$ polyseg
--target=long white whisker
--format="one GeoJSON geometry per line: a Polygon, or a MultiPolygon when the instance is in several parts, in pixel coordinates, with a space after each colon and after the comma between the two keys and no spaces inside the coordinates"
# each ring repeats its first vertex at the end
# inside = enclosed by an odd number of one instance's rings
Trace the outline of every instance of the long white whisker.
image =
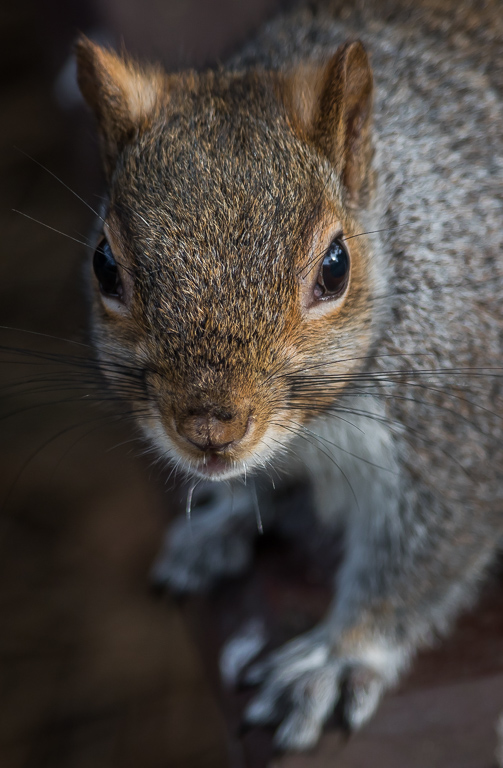
{"type": "Polygon", "coordinates": [[[261,536],[263,533],[263,526],[259,506],[258,496],[255,481],[252,481],[251,485],[252,493],[252,497],[255,510],[256,519],[258,532],[261,536]]]}

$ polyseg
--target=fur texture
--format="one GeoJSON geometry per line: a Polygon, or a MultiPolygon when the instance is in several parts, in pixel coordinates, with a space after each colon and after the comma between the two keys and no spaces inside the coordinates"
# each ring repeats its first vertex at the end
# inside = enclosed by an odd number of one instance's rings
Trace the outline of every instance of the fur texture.
{"type": "Polygon", "coordinates": [[[499,1],[434,4],[423,2],[319,3],[274,21],[224,69],[198,74],[152,75],[83,40],[78,47],[80,83],[99,120],[110,186],[105,228],[124,286],[121,300],[96,296],[93,333],[106,376],[131,402],[144,429],[162,453],[198,477],[230,478],[281,459],[297,474],[300,464],[313,483],[321,522],[345,521],[347,551],[332,610],[322,626],[249,669],[248,680],[262,686],[247,715],[254,723],[279,722],[278,745],[300,749],[311,747],[343,689],[347,723],[357,728],[372,714],[385,688],[394,683],[416,649],[447,628],[458,611],[468,603],[502,539],[502,247],[502,69],[503,12],[499,1]],[[347,245],[352,267],[342,295],[318,301],[315,293],[325,252],[335,236],[347,245]]]}

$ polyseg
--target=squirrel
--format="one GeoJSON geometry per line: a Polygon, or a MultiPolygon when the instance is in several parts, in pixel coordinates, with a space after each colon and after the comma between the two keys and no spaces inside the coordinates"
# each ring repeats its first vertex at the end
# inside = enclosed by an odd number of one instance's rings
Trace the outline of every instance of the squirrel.
{"type": "Polygon", "coordinates": [[[420,649],[449,629],[459,612],[470,605],[503,540],[503,423],[502,419],[503,281],[503,15],[500,0],[432,3],[427,0],[333,1],[302,5],[270,22],[226,64],[209,70],[168,73],[81,38],[76,45],[79,87],[97,119],[108,189],[100,238],[89,269],[94,288],[91,331],[104,374],[117,395],[124,398],[159,456],[216,489],[209,513],[176,522],[158,571],[175,589],[197,590],[249,566],[256,529],[252,505],[243,488],[232,505],[216,482],[278,467],[286,476],[310,480],[319,525],[344,529],[345,558],[336,578],[334,601],[321,625],[249,666],[246,681],[259,687],[245,714],[250,724],[277,724],[275,742],[285,750],[312,748],[340,696],[346,723],[353,730],[365,723],[420,649]]]}

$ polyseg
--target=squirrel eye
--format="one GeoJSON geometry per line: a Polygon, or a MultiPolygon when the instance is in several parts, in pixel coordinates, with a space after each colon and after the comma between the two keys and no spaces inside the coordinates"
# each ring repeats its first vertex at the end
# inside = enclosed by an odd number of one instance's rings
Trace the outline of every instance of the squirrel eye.
{"type": "Polygon", "coordinates": [[[346,287],[348,282],[350,263],[349,253],[339,238],[335,238],[331,243],[324,256],[315,288],[315,294],[318,299],[330,298],[341,295],[346,287]]]}
{"type": "Polygon", "coordinates": [[[93,259],[93,268],[102,292],[110,296],[122,297],[122,287],[118,271],[117,264],[113,256],[111,248],[106,238],[103,238],[96,249],[93,259]]]}

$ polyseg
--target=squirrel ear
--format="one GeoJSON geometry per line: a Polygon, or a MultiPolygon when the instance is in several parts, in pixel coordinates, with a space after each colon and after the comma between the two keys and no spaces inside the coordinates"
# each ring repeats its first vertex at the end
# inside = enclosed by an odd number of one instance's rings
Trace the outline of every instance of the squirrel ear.
{"type": "Polygon", "coordinates": [[[114,167],[118,153],[129,142],[143,129],[147,127],[151,120],[160,96],[165,90],[165,78],[159,69],[152,67],[148,69],[142,69],[131,60],[123,57],[94,43],[83,35],[76,43],[77,73],[78,84],[84,98],[96,115],[102,139],[106,169],[109,175],[114,167]]]}
{"type": "Polygon", "coordinates": [[[356,204],[360,202],[367,183],[372,152],[371,131],[373,79],[368,57],[363,45],[359,40],[340,47],[325,66],[319,67],[299,67],[290,82],[294,110],[303,133],[320,148],[336,167],[348,197],[348,201],[356,204]]]}

